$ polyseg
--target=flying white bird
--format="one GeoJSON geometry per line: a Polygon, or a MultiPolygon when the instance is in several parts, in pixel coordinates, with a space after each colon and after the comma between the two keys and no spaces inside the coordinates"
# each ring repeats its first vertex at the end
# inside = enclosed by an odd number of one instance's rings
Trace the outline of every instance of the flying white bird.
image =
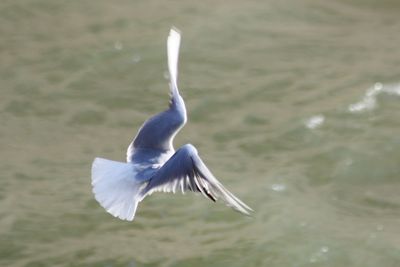
{"type": "Polygon", "coordinates": [[[180,33],[177,29],[171,28],[167,41],[168,64],[170,80],[170,101],[168,109],[146,120],[129,146],[127,152],[127,163],[113,161],[97,157],[92,164],[92,185],[95,198],[105,210],[117,218],[130,221],[134,219],[138,203],[155,191],[172,192],[180,191],[184,193],[188,191],[198,192],[215,202],[218,198],[223,200],[227,205],[247,216],[252,209],[245,204],[225,188],[213,175],[200,158],[196,149],[193,145],[187,144],[175,151],[173,145],[173,140],[178,131],[183,127],[187,120],[185,104],[179,93],[177,85],[177,71],[180,41],[180,33]]]}

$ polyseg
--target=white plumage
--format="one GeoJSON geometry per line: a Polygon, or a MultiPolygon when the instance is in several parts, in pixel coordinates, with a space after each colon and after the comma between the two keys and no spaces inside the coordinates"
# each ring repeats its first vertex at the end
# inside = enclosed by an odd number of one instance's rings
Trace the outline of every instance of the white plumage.
{"type": "Polygon", "coordinates": [[[175,136],[187,121],[185,103],[178,90],[177,81],[179,49],[181,37],[179,32],[173,28],[170,32],[167,42],[168,60],[168,66],[170,77],[170,84],[171,96],[169,108],[145,121],[127,150],[127,163],[113,161],[100,158],[95,159],[92,166],[92,185],[95,198],[110,214],[121,219],[130,221],[134,219],[138,203],[143,200],[146,196],[158,191],[165,192],[173,192],[180,191],[184,193],[188,191],[199,193],[215,202],[219,199],[223,200],[227,205],[240,212],[247,215],[253,210],[245,204],[225,188],[214,176],[206,166],[199,156],[196,148],[192,144],[187,144],[175,151],[173,147],[173,140],[175,136]]]}
{"type": "Polygon", "coordinates": [[[93,191],[95,198],[110,214],[123,220],[133,220],[137,207],[139,201],[140,201],[139,193],[144,183],[136,179],[136,175],[133,164],[113,161],[101,158],[96,158],[92,165],[92,181],[93,191]]]}

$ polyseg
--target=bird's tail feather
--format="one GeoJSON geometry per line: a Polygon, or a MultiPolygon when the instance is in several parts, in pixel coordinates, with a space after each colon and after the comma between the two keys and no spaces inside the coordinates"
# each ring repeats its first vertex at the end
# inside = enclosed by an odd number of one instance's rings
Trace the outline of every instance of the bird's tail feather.
{"type": "Polygon", "coordinates": [[[144,184],[141,182],[135,180],[135,172],[131,163],[118,162],[100,158],[96,158],[93,162],[92,167],[92,185],[95,198],[104,209],[114,216],[124,220],[132,221],[134,218],[138,203],[140,201],[139,194],[144,184]]]}

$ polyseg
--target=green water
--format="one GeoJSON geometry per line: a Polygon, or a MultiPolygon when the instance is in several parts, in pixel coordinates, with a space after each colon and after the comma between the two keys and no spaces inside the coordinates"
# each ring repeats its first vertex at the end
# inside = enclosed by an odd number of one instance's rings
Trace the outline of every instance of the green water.
{"type": "Polygon", "coordinates": [[[400,2],[393,0],[378,1],[344,0],[320,1],[164,1],[4,1],[0,2],[0,173],[0,266],[128,266],[277,266],[294,267],[317,266],[400,267],[400,48],[400,2]],[[177,26],[183,32],[179,84],[187,105],[189,122],[175,139],[175,147],[192,142],[215,175],[233,192],[255,210],[253,218],[244,217],[221,204],[193,194],[179,195],[155,194],[140,204],[135,221],[130,223],[117,220],[105,212],[92,197],[90,182],[91,161],[97,156],[123,161],[127,146],[144,119],[168,106],[168,86],[166,78],[166,38],[171,25],[177,26]]]}

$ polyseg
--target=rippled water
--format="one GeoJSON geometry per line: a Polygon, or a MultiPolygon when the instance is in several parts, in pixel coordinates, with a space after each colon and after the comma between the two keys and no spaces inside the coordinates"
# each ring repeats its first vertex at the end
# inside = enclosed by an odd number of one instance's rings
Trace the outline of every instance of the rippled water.
{"type": "Polygon", "coordinates": [[[0,266],[292,266],[400,266],[400,97],[399,2],[394,0],[272,1],[139,1],[5,1],[0,2],[0,76],[1,80],[0,101],[0,266]],[[179,83],[188,108],[189,122],[177,137],[175,144],[193,143],[216,176],[256,211],[253,218],[244,217],[219,203],[215,204],[197,195],[176,195],[154,194],[140,204],[136,220],[131,223],[120,221],[107,214],[92,198],[90,183],[90,165],[95,156],[124,161],[126,148],[143,120],[167,106],[166,56],[165,41],[170,25],[176,25],[183,33],[179,83]]]}

